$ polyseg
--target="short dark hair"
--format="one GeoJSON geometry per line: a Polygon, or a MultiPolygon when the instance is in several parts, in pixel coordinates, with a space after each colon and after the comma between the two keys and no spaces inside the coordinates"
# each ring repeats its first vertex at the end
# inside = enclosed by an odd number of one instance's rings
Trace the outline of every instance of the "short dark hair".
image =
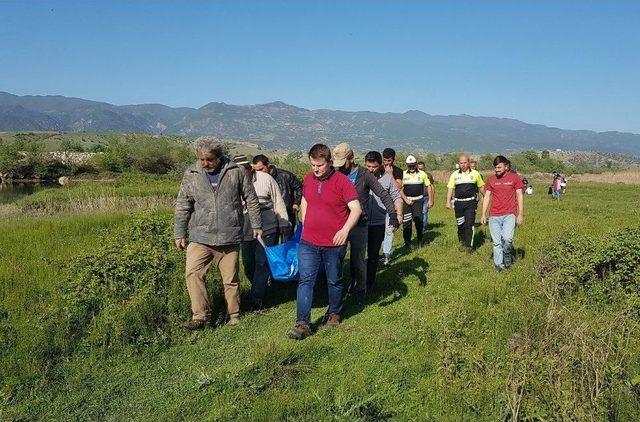
{"type": "Polygon", "coordinates": [[[262,163],[263,165],[268,166],[269,164],[269,158],[266,156],[262,154],[257,154],[259,155],[254,156],[252,160],[252,164],[262,163]]]}
{"type": "Polygon", "coordinates": [[[396,155],[396,153],[394,149],[390,148],[385,148],[383,151],[382,156],[385,158],[390,158],[395,159],[396,155]]]}
{"type": "Polygon", "coordinates": [[[379,164],[382,164],[382,155],[377,151],[369,151],[365,156],[365,162],[375,162],[379,164]]]}
{"type": "Polygon", "coordinates": [[[415,164],[420,165],[424,165],[426,164],[422,161],[419,161],[415,164]]]}
{"type": "Polygon", "coordinates": [[[511,163],[510,162],[507,158],[501,155],[499,155],[495,157],[493,161],[493,165],[494,167],[501,163],[505,164],[510,166],[511,163]]]}
{"type": "Polygon", "coordinates": [[[308,154],[309,158],[317,159],[324,158],[328,162],[332,160],[331,149],[327,145],[318,143],[313,145],[308,154]]]}

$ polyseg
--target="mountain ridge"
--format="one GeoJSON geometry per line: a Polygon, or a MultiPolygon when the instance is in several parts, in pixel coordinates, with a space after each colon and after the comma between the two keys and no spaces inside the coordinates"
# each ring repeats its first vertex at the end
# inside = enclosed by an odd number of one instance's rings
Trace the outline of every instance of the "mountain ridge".
{"type": "Polygon", "coordinates": [[[588,130],[570,130],[523,122],[517,119],[487,116],[457,115],[432,115],[419,110],[408,110],[402,113],[301,108],[281,101],[249,105],[235,105],[222,102],[210,102],[198,108],[186,107],[172,107],[156,103],[147,104],[115,105],[109,103],[59,95],[32,95],[20,96],[0,91],[0,131],[39,130],[74,131],[126,131],[146,133],[172,133],[190,136],[215,135],[224,138],[243,139],[271,149],[287,149],[306,148],[313,142],[336,142],[348,139],[356,149],[379,148],[390,145],[402,149],[418,149],[436,152],[463,150],[478,152],[499,151],[514,151],[526,149],[577,149],[640,155],[640,134],[616,131],[597,132],[588,130]]]}

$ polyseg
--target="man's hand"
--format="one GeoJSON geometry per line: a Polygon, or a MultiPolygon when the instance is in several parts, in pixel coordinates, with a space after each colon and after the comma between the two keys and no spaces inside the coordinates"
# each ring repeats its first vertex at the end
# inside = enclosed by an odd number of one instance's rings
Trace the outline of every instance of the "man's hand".
{"type": "Polygon", "coordinates": [[[432,209],[434,204],[433,201],[429,201],[427,205],[428,210],[429,209],[432,209]]]}
{"type": "Polygon", "coordinates": [[[392,228],[392,232],[395,232],[398,228],[400,225],[400,220],[399,216],[395,213],[389,215],[389,224],[391,227],[392,228]]]}
{"type": "Polygon", "coordinates": [[[452,209],[452,207],[451,202],[447,201],[445,204],[445,207],[448,209],[452,209]]]}
{"type": "Polygon", "coordinates": [[[179,238],[181,239],[175,239],[175,244],[178,250],[184,250],[185,248],[185,239],[183,238],[179,238]]]}
{"type": "Polygon", "coordinates": [[[517,215],[516,220],[516,225],[518,226],[522,226],[524,221],[524,219],[523,215],[517,215]]]}
{"type": "Polygon", "coordinates": [[[397,214],[398,226],[402,226],[403,222],[403,215],[401,214],[397,214]]]}
{"type": "Polygon", "coordinates": [[[485,215],[484,214],[481,218],[481,223],[482,225],[486,225],[487,223],[487,219],[485,215]]]}
{"type": "Polygon", "coordinates": [[[413,206],[414,201],[410,199],[406,198],[404,199],[406,204],[411,206],[412,204],[413,206]]]}
{"type": "Polygon", "coordinates": [[[294,204],[292,208],[294,212],[296,212],[297,213],[300,209],[299,205],[295,204],[294,204]]]}
{"type": "Polygon", "coordinates": [[[254,239],[261,238],[263,233],[263,230],[261,229],[253,229],[253,237],[254,239]]]}
{"type": "Polygon", "coordinates": [[[337,232],[336,233],[333,238],[333,242],[334,246],[341,246],[346,244],[349,232],[345,227],[337,232]]]}
{"type": "Polygon", "coordinates": [[[393,166],[391,165],[385,165],[384,168],[385,173],[387,173],[391,175],[393,174],[393,166]]]}

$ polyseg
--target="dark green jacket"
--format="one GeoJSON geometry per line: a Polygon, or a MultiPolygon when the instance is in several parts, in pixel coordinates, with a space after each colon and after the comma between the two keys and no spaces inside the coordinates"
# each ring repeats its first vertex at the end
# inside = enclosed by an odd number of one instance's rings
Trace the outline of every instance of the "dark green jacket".
{"type": "Polygon", "coordinates": [[[198,163],[188,168],[184,173],[176,203],[174,222],[174,235],[175,239],[186,238],[188,233],[188,241],[214,246],[237,244],[241,243],[243,236],[243,199],[246,204],[252,229],[257,229],[261,228],[260,206],[250,177],[245,170],[226,158],[221,170],[217,187],[215,191],[211,185],[204,170],[198,163]]]}

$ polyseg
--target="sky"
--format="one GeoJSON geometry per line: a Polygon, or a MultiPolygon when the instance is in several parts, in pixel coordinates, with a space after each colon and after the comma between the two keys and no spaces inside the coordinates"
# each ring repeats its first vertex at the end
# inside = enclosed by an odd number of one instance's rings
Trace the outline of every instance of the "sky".
{"type": "Polygon", "coordinates": [[[640,133],[640,1],[309,1],[48,1],[0,0],[0,90],[19,95],[65,95],[119,104],[160,103],[172,106],[200,107],[215,100],[232,104],[256,104],[279,100],[305,108],[402,112],[415,109],[431,114],[463,114],[504,117],[569,129],[612,130],[640,133]]]}

